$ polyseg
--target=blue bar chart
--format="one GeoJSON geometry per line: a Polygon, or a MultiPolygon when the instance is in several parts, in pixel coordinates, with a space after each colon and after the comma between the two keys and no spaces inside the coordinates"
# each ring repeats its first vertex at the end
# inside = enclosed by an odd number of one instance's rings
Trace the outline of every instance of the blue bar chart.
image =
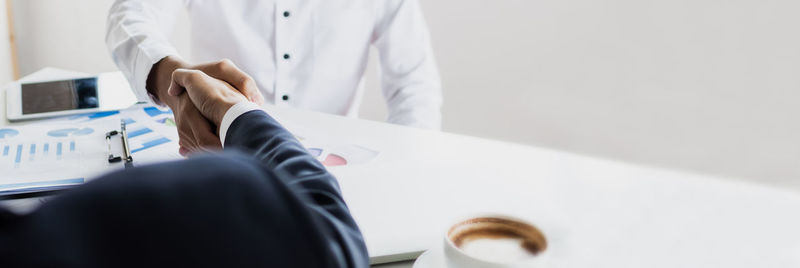
{"type": "Polygon", "coordinates": [[[155,147],[164,144],[171,142],[168,138],[164,137],[156,137],[156,138],[143,142],[140,147],[137,148],[132,150],[131,153],[135,153],[155,147]]]}
{"type": "Polygon", "coordinates": [[[0,186],[0,196],[12,192],[24,192],[33,189],[52,189],[48,187],[63,187],[83,183],[83,178],[90,178],[107,171],[111,167],[107,160],[109,148],[105,138],[105,132],[119,128],[120,121],[109,118],[108,120],[98,120],[91,123],[67,123],[37,124],[0,128],[0,186]]]}
{"type": "MultiPolygon", "coordinates": [[[[177,155],[177,133],[175,126],[174,116],[171,110],[152,106],[148,106],[129,109],[117,112],[105,112],[76,116],[70,119],[77,122],[83,122],[98,119],[116,119],[126,124],[128,136],[131,148],[131,152],[134,156],[144,154],[149,158],[162,154],[174,155],[169,151],[174,151],[177,155]]],[[[90,130],[73,128],[55,130],[49,135],[61,137],[76,137],[82,135],[91,134],[90,130]]]]}
{"type": "Polygon", "coordinates": [[[174,116],[170,110],[156,107],[139,107],[121,111],[88,114],[55,120],[47,124],[0,127],[0,171],[0,194],[11,188],[40,187],[63,183],[82,183],[83,179],[73,181],[69,178],[90,178],[108,171],[110,165],[107,160],[110,152],[118,154],[122,151],[122,145],[117,138],[107,142],[105,136],[110,130],[119,130],[121,122],[126,125],[130,151],[136,164],[165,161],[183,158],[178,153],[178,137],[174,116]]]}
{"type": "Polygon", "coordinates": [[[32,162],[43,162],[55,160],[61,160],[66,157],[70,157],[80,155],[78,141],[73,140],[69,141],[52,141],[25,143],[16,143],[6,144],[0,143],[0,167],[7,166],[19,167],[22,164],[32,162]],[[51,142],[55,147],[54,155],[50,155],[50,150],[51,142]]]}
{"type": "Polygon", "coordinates": [[[17,147],[15,160],[14,161],[15,165],[19,165],[21,162],[22,151],[23,145],[18,145],[17,147]]]}
{"type": "Polygon", "coordinates": [[[128,137],[130,138],[134,138],[152,132],[152,130],[148,128],[141,128],[131,131],[128,132],[128,137]]]}

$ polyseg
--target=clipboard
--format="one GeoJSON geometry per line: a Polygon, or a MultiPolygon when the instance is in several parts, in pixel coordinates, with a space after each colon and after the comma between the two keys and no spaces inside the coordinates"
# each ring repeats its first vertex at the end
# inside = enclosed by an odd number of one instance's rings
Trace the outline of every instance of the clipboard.
{"type": "MultiPolygon", "coordinates": [[[[31,139],[39,139],[39,137],[27,138],[19,138],[23,140],[9,142],[0,134],[0,144],[6,144],[0,147],[0,157],[0,161],[5,160],[17,161],[17,166],[23,160],[21,154],[30,148],[30,163],[26,163],[29,170],[25,171],[19,175],[21,179],[12,179],[3,183],[6,178],[0,178],[0,200],[34,197],[53,194],[86,183],[87,179],[96,176],[90,172],[82,175],[78,167],[71,170],[63,170],[64,176],[55,180],[53,173],[58,173],[58,165],[48,174],[37,178],[35,174],[31,175],[40,165],[42,170],[46,170],[48,165],[53,165],[56,160],[61,161],[62,150],[65,156],[70,151],[76,151],[76,140],[67,138],[57,142],[57,148],[55,142],[43,143],[25,142],[31,139]],[[34,153],[38,149],[40,155],[44,153],[58,154],[58,158],[36,159],[40,162],[34,161],[34,153]],[[9,150],[9,145],[17,147],[9,150]],[[37,148],[38,144],[41,149],[37,148]]],[[[119,130],[115,129],[105,132],[93,133],[91,137],[87,137],[81,141],[81,145],[91,142],[92,154],[68,161],[83,163],[89,158],[92,163],[90,170],[103,173],[116,169],[113,164],[123,162],[123,169],[133,168],[133,159],[131,152],[125,120],[120,120],[119,130]],[[121,154],[115,156],[112,144],[116,140],[118,136],[122,149],[121,154]],[[106,150],[107,158],[103,159],[98,154],[103,154],[103,146],[106,150]],[[108,164],[96,163],[93,162],[106,160],[108,164]],[[102,140],[103,136],[105,140],[105,147],[102,140]]],[[[12,128],[0,128],[0,133],[4,130],[14,131],[20,136],[27,134],[35,137],[42,129],[46,129],[50,124],[37,125],[12,128]]],[[[78,126],[74,128],[67,128],[59,130],[72,130],[64,135],[79,133],[89,127],[78,126]]],[[[9,167],[9,174],[13,178],[14,167],[9,167]]],[[[114,122],[106,122],[105,127],[111,127],[114,122]]],[[[46,135],[53,135],[54,131],[50,131],[46,135]]]]}

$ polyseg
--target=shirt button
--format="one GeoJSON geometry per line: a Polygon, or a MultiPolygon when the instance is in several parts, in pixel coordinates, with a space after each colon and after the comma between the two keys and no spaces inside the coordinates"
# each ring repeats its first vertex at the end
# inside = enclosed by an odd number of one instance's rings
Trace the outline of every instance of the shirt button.
{"type": "Polygon", "coordinates": [[[289,11],[284,11],[283,14],[284,17],[289,17],[291,15],[289,11]]]}
{"type": "Polygon", "coordinates": [[[288,60],[289,58],[290,60],[290,55],[289,54],[285,54],[284,53],[283,58],[288,60]]]}
{"type": "Polygon", "coordinates": [[[287,95],[283,95],[282,98],[282,100],[287,101],[289,100],[289,96],[287,95]]]}

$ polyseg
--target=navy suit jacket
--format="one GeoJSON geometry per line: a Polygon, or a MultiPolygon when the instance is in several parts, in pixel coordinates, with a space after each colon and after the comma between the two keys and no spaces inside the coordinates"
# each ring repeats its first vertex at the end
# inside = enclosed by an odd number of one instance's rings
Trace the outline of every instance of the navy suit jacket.
{"type": "Polygon", "coordinates": [[[18,215],[0,209],[0,267],[365,267],[369,265],[368,256],[362,236],[342,198],[336,179],[287,131],[263,111],[250,111],[236,119],[227,132],[224,153],[194,157],[187,160],[135,168],[109,174],[61,194],[30,214],[18,215]]]}

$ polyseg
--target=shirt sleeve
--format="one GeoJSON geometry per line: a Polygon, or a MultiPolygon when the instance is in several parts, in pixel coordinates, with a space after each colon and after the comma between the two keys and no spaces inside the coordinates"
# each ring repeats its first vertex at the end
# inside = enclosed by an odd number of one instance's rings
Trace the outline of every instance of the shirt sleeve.
{"type": "Polygon", "coordinates": [[[389,115],[387,122],[429,129],[441,129],[441,115],[442,93],[440,78],[437,68],[427,26],[418,0],[401,0],[399,1],[386,1],[379,9],[372,41],[379,53],[382,77],[381,76],[383,94],[387,103],[389,115]]]}
{"type": "Polygon", "coordinates": [[[128,80],[139,101],[148,101],[154,99],[148,93],[146,87],[146,81],[153,65],[167,56],[177,56],[177,51],[169,42],[168,36],[171,34],[175,19],[183,5],[181,0],[117,0],[111,6],[107,20],[106,35],[106,44],[111,53],[113,61],[128,80]]]}
{"type": "Polygon", "coordinates": [[[224,147],[225,142],[225,138],[229,128],[234,121],[242,115],[250,111],[257,110],[261,110],[261,108],[256,104],[247,101],[243,101],[232,106],[224,115],[219,127],[219,135],[221,143],[224,147]]]}

